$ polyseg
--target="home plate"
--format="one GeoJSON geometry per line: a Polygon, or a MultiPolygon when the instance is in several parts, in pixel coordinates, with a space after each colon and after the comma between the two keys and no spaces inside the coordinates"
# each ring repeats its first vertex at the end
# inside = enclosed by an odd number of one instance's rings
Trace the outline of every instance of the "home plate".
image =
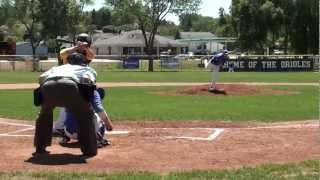
{"type": "Polygon", "coordinates": [[[205,138],[201,137],[197,137],[183,136],[168,136],[165,138],[172,139],[185,139],[195,141],[212,141],[218,137],[224,130],[223,128],[213,128],[213,132],[207,137],[205,138]]]}
{"type": "Polygon", "coordinates": [[[131,132],[129,131],[123,131],[119,130],[117,131],[106,131],[106,134],[111,135],[117,135],[128,134],[131,132]]]}

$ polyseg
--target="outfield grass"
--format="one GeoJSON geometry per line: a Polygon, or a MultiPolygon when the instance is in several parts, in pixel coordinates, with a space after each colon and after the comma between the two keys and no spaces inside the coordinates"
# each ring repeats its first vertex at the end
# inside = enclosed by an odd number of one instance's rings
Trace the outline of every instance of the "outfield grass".
{"type": "MultiPolygon", "coordinates": [[[[318,118],[318,98],[316,98],[318,94],[317,87],[305,86],[278,86],[272,88],[283,90],[292,91],[296,94],[286,95],[270,95],[248,96],[195,96],[159,95],[158,91],[165,92],[176,91],[176,88],[183,88],[181,87],[147,87],[133,88],[129,87],[123,88],[108,88],[106,98],[104,104],[111,117],[114,121],[130,120],[135,121],[146,121],[155,120],[159,121],[172,120],[199,120],[214,121],[218,120],[229,121],[242,121],[271,122],[314,119],[318,118]]],[[[37,115],[38,109],[32,105],[32,90],[0,90],[0,116],[4,117],[34,120],[37,115]]]]}
{"type": "Polygon", "coordinates": [[[26,180],[33,179],[62,179],[66,180],[83,179],[97,179],[120,180],[216,180],[226,179],[247,180],[258,180],[262,179],[269,180],[308,180],[319,179],[319,162],[315,160],[308,161],[297,163],[293,163],[281,165],[265,165],[252,168],[248,167],[243,168],[235,170],[218,170],[202,171],[180,172],[176,172],[165,174],[154,173],[144,172],[137,172],[115,173],[110,174],[94,173],[80,173],[76,172],[72,173],[54,172],[36,172],[32,173],[28,172],[20,172],[0,173],[0,179],[22,179],[26,180]]]}
{"type": "MultiPolygon", "coordinates": [[[[211,72],[198,71],[192,72],[134,72],[122,71],[116,72],[102,71],[98,73],[98,82],[207,82],[211,81],[211,72]]],[[[234,73],[222,72],[219,79],[219,82],[283,82],[302,83],[319,82],[319,74],[312,72],[236,72],[234,73]]],[[[41,73],[37,72],[23,72],[0,72],[0,83],[38,83],[38,78],[41,73]]]]}

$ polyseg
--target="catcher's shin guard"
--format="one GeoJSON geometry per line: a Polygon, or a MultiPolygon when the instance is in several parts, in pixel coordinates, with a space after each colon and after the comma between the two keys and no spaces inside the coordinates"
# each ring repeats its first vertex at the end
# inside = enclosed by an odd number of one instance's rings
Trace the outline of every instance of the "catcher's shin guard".
{"type": "MultiPolygon", "coordinates": [[[[90,118],[83,122],[79,121],[79,127],[78,138],[81,150],[85,156],[95,156],[97,153],[97,148],[96,133],[94,123],[95,119],[94,118],[90,118]]],[[[92,114],[93,116],[93,113],[92,114]]]]}

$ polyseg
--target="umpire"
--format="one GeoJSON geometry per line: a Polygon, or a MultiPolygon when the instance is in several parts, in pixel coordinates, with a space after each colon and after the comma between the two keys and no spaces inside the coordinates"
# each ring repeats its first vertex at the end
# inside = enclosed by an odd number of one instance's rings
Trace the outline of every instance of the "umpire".
{"type": "Polygon", "coordinates": [[[70,64],[54,67],[42,74],[39,79],[40,87],[39,94],[41,101],[41,109],[36,124],[34,144],[36,151],[33,155],[43,154],[47,154],[46,147],[51,145],[52,138],[53,116],[53,111],[55,107],[66,107],[73,113],[79,124],[79,130],[78,137],[81,150],[84,156],[88,156],[91,157],[97,155],[97,146],[95,130],[94,126],[95,118],[93,109],[89,102],[90,97],[92,96],[95,88],[96,71],[90,67],[86,66],[84,57],[80,54],[77,53],[70,55],[70,64]]]}

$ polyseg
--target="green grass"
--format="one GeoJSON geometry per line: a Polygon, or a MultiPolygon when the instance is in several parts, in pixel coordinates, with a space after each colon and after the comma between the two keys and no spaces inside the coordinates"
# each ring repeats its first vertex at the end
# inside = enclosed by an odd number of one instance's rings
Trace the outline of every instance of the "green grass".
{"type": "MultiPolygon", "coordinates": [[[[98,82],[207,82],[211,81],[211,72],[200,71],[188,72],[137,72],[121,71],[117,72],[103,71],[98,71],[98,82]]],[[[236,72],[234,73],[222,72],[219,79],[219,82],[283,82],[302,83],[319,82],[319,74],[312,72],[236,72]]],[[[37,72],[25,72],[17,71],[15,72],[0,72],[0,83],[38,83],[38,78],[41,73],[37,72]]]]}
{"type": "Polygon", "coordinates": [[[255,167],[244,167],[239,169],[225,170],[196,171],[186,172],[175,172],[164,174],[144,172],[136,172],[114,173],[110,174],[100,173],[81,173],[75,172],[71,173],[59,172],[50,172],[46,171],[38,172],[18,172],[0,173],[0,179],[15,179],[19,180],[42,179],[62,179],[66,180],[81,179],[92,179],[125,180],[219,180],[224,179],[247,180],[256,180],[260,179],[271,180],[310,180],[319,179],[319,161],[313,160],[297,163],[293,163],[281,165],[266,165],[255,167]]]}
{"type": "MultiPolygon", "coordinates": [[[[232,96],[196,96],[160,95],[156,92],[171,92],[184,87],[160,87],[122,88],[108,88],[106,98],[104,102],[106,108],[113,120],[122,121],[120,120],[146,121],[155,120],[159,121],[172,120],[203,120],[210,121],[214,120],[233,121],[244,121],[269,122],[297,120],[316,119],[318,115],[318,92],[316,87],[304,86],[281,86],[272,88],[277,89],[296,92],[296,94],[286,95],[232,96]]],[[[32,105],[32,90],[0,90],[0,116],[5,117],[32,120],[36,118],[38,109],[32,105]]]]}

